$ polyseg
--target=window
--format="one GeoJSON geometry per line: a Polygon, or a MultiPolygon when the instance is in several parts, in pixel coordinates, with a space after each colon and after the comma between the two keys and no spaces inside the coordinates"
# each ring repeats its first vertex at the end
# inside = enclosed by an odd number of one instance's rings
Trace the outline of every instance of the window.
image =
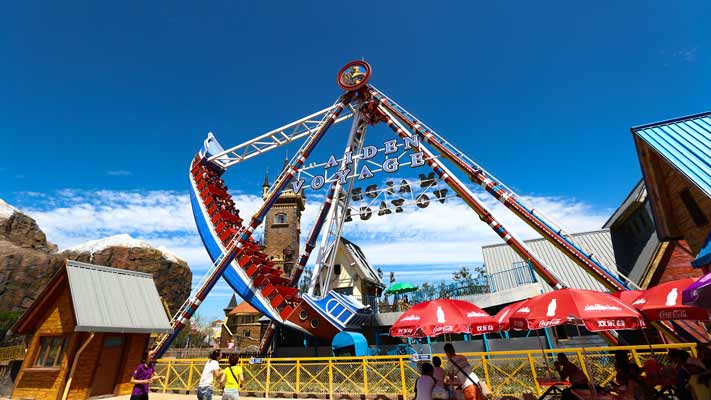
{"type": "Polygon", "coordinates": [[[250,332],[249,330],[245,330],[244,332],[244,336],[245,338],[249,338],[250,336],[250,332]]]}
{"type": "Polygon", "coordinates": [[[681,191],[679,195],[695,225],[698,227],[703,227],[707,225],[709,221],[693,197],[693,196],[688,188],[681,191]]]}
{"type": "Polygon", "coordinates": [[[59,368],[62,360],[64,351],[65,351],[68,340],[68,338],[64,336],[45,336],[40,338],[40,348],[33,366],[37,368],[59,368]]]}
{"type": "Polygon", "coordinates": [[[276,214],[274,218],[274,224],[287,224],[287,215],[284,213],[278,213],[280,214],[276,214]]]}

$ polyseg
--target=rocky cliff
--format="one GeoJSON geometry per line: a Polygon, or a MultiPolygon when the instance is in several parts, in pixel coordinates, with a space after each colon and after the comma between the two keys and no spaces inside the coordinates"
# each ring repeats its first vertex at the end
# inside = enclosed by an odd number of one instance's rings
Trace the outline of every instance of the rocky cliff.
{"type": "Polygon", "coordinates": [[[192,274],[186,262],[171,253],[166,249],[152,247],[146,242],[132,238],[126,234],[93,241],[68,249],[60,254],[64,258],[99,265],[148,273],[152,274],[160,295],[167,303],[172,314],[176,311],[190,294],[192,279],[192,274]]]}
{"type": "Polygon", "coordinates": [[[148,243],[134,239],[125,234],[88,242],[59,253],[56,245],[48,242],[45,235],[34,220],[29,216],[15,209],[0,199],[0,312],[20,314],[25,311],[40,293],[63,263],[67,259],[112,267],[144,272],[152,274],[160,295],[168,304],[171,312],[175,312],[190,293],[192,274],[187,263],[164,249],[153,248],[148,243]]]}

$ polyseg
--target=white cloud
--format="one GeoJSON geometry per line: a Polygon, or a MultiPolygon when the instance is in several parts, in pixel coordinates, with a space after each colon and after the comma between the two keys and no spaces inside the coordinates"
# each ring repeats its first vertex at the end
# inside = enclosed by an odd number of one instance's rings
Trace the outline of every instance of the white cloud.
{"type": "MultiPolygon", "coordinates": [[[[93,191],[63,190],[45,197],[29,196],[32,205],[24,208],[36,219],[50,240],[65,248],[93,239],[123,233],[145,240],[155,246],[164,246],[197,267],[210,264],[195,228],[188,194],[172,191],[93,191]]],[[[460,199],[452,198],[442,204],[433,201],[427,209],[407,208],[402,213],[378,216],[375,212],[368,221],[360,221],[358,217],[345,225],[343,235],[360,244],[373,265],[431,264],[476,262],[481,260],[481,246],[501,242],[498,236],[485,224],[460,199]]],[[[599,229],[609,214],[607,210],[598,210],[588,204],[570,198],[529,196],[524,199],[537,210],[543,210],[555,220],[564,222],[570,232],[599,229]]],[[[481,201],[509,230],[523,239],[537,237],[536,233],[493,198],[481,196],[481,201]]],[[[308,196],[306,209],[302,218],[302,243],[306,238],[321,206],[322,194],[316,193],[308,196]]],[[[262,203],[259,195],[237,194],[234,199],[243,217],[247,218],[262,203]]]]}
{"type": "MultiPolygon", "coordinates": [[[[91,240],[123,233],[148,242],[155,247],[163,246],[188,262],[194,273],[193,284],[197,284],[211,264],[196,230],[188,194],[176,191],[114,191],[106,190],[90,191],[66,189],[42,196],[34,193],[21,196],[22,202],[17,206],[35,218],[50,240],[58,244],[63,249],[91,240]]],[[[373,215],[368,221],[356,221],[345,224],[344,235],[361,246],[372,265],[382,268],[385,273],[395,269],[399,280],[424,281],[428,275],[432,280],[449,279],[452,271],[463,265],[473,265],[481,262],[481,246],[501,242],[497,235],[485,224],[459,199],[448,199],[446,203],[432,202],[426,209],[406,208],[403,213],[384,216],[373,215]]],[[[571,198],[528,196],[526,201],[558,221],[564,221],[570,232],[600,229],[610,212],[571,198]]],[[[480,199],[506,227],[524,239],[535,237],[536,233],[487,194],[480,199]]],[[[308,193],[306,209],[302,218],[302,247],[321,206],[323,192],[308,193]]],[[[210,316],[217,315],[233,292],[222,281],[210,295],[210,316]]],[[[261,196],[241,193],[232,197],[246,220],[261,204],[261,196]]],[[[309,261],[314,262],[316,250],[309,261]]]]}
{"type": "MultiPolygon", "coordinates": [[[[481,261],[481,246],[503,242],[498,235],[475,214],[460,198],[450,198],[443,204],[433,201],[425,210],[410,206],[400,213],[378,216],[376,211],[367,221],[360,221],[358,217],[345,225],[343,235],[360,244],[372,265],[419,265],[443,263],[469,263],[481,261]]],[[[555,197],[526,196],[522,198],[536,210],[545,210],[545,214],[555,221],[562,223],[565,230],[571,233],[599,229],[609,216],[609,210],[596,209],[592,205],[569,198],[555,197]]],[[[538,237],[537,233],[495,199],[487,194],[479,192],[479,199],[508,230],[523,240],[538,237]]],[[[305,225],[302,229],[302,240],[308,236],[313,221],[318,213],[320,205],[310,202],[307,206],[303,220],[305,225]]]]}

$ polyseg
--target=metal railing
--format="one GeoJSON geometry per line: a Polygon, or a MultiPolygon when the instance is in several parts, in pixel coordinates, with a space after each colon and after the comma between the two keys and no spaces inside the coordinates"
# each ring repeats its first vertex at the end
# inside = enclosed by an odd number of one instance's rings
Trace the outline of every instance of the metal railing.
{"type": "MultiPolygon", "coordinates": [[[[418,375],[418,365],[408,356],[374,356],[351,358],[297,358],[293,359],[265,358],[261,363],[249,364],[249,360],[242,359],[240,363],[244,369],[245,385],[240,391],[247,396],[280,397],[300,397],[327,396],[332,399],[357,398],[364,396],[393,398],[411,398],[418,375]]],[[[538,396],[546,389],[539,385],[538,380],[553,375],[552,365],[557,352],[565,352],[571,361],[579,366],[595,384],[605,386],[615,379],[614,358],[613,350],[628,350],[634,362],[641,368],[646,360],[654,358],[662,365],[668,364],[666,351],[673,348],[689,350],[695,356],[695,344],[668,344],[669,345],[607,347],[511,351],[480,353],[465,353],[475,373],[487,383],[496,397],[511,396],[520,397],[528,393],[538,396]]],[[[156,372],[166,378],[151,384],[151,390],[162,392],[195,392],[206,359],[161,359],[156,362],[156,372]]]]}
{"type": "MultiPolygon", "coordinates": [[[[511,269],[488,274],[482,274],[476,277],[472,277],[464,281],[455,283],[445,284],[444,282],[432,284],[424,288],[406,294],[410,305],[441,298],[455,298],[465,296],[488,294],[517,287],[523,285],[535,283],[538,281],[531,265],[526,262],[514,262],[511,269]]],[[[397,300],[403,298],[403,296],[397,296],[394,301],[395,304],[388,304],[381,302],[378,307],[378,312],[385,312],[402,311],[402,305],[398,306],[397,300]]]]}
{"type": "MultiPolygon", "coordinates": [[[[216,348],[209,347],[205,348],[187,348],[189,349],[171,348],[166,350],[162,357],[164,359],[172,358],[185,359],[197,359],[205,357],[216,348]]],[[[240,349],[238,345],[234,348],[220,348],[219,350],[224,354],[229,354],[237,352],[243,357],[259,357],[258,347],[254,346],[250,346],[240,349]]]]}

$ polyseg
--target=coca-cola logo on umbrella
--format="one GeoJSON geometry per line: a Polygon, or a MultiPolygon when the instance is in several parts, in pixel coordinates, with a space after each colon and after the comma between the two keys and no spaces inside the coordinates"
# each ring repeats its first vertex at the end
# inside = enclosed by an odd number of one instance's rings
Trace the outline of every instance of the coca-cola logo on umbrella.
{"type": "Polygon", "coordinates": [[[564,322],[560,319],[558,318],[554,318],[556,319],[546,320],[542,320],[538,322],[538,327],[541,328],[552,327],[560,325],[564,322]]]}

